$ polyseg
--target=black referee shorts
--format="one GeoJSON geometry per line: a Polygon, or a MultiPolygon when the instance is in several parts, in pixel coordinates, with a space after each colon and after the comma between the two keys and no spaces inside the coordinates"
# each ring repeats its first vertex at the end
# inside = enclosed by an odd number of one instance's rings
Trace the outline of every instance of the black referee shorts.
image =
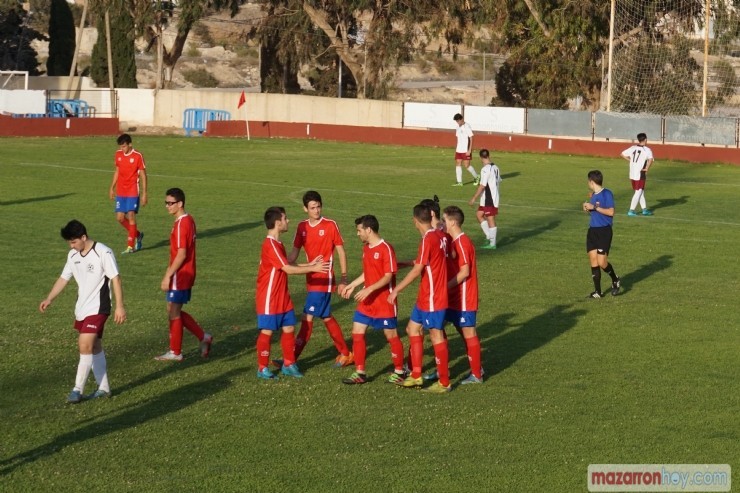
{"type": "Polygon", "coordinates": [[[593,250],[597,250],[597,253],[601,255],[608,255],[611,245],[613,233],[611,226],[606,226],[604,227],[590,227],[587,234],[586,245],[587,253],[593,250]]]}

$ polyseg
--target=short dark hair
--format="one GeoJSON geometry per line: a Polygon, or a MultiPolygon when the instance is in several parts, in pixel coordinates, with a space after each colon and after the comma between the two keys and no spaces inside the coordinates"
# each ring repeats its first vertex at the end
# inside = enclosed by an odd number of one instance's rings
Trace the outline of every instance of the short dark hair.
{"type": "Polygon", "coordinates": [[[441,219],[440,213],[439,198],[435,194],[433,199],[425,199],[420,202],[420,206],[421,205],[427,206],[437,219],[441,219]]]}
{"type": "Polygon", "coordinates": [[[490,154],[489,150],[484,148],[479,151],[479,157],[482,158],[486,159],[489,158],[490,154]]]}
{"type": "Polygon", "coordinates": [[[126,144],[130,144],[132,143],[132,139],[130,135],[125,133],[120,135],[117,139],[117,144],[120,145],[126,144]]]}
{"type": "Polygon", "coordinates": [[[264,216],[264,222],[267,229],[272,229],[275,227],[275,223],[282,218],[285,213],[285,208],[281,206],[272,206],[265,211],[264,216]]]}
{"type": "Polygon", "coordinates": [[[310,190],[305,193],[302,198],[304,207],[307,207],[310,202],[313,201],[318,202],[322,206],[322,199],[320,194],[316,191],[310,190]]]}
{"type": "Polygon", "coordinates": [[[355,225],[360,227],[360,225],[364,228],[368,228],[372,229],[375,233],[379,233],[379,223],[377,219],[374,215],[364,215],[355,219],[355,225]]]}
{"type": "Polygon", "coordinates": [[[81,238],[83,236],[87,236],[87,232],[86,228],[83,223],[75,219],[73,219],[66,224],[60,231],[61,235],[64,240],[69,241],[81,238]]]}
{"type": "Polygon", "coordinates": [[[638,142],[642,142],[646,140],[647,140],[647,135],[644,133],[639,133],[638,132],[637,137],[638,142]]]}
{"type": "Polygon", "coordinates": [[[420,203],[415,206],[413,210],[413,217],[419,221],[426,224],[431,223],[432,217],[432,212],[429,206],[420,203]]]}
{"type": "Polygon", "coordinates": [[[461,208],[457,206],[452,205],[445,208],[443,212],[448,217],[452,219],[461,227],[464,222],[464,214],[461,208]]]}
{"type": "Polygon", "coordinates": [[[591,170],[588,174],[588,179],[601,186],[603,183],[603,175],[601,171],[597,170],[591,170]]]}
{"type": "Polygon", "coordinates": [[[458,121],[463,120],[463,115],[459,113],[456,113],[453,118],[454,121],[458,121]]]}
{"type": "Polygon", "coordinates": [[[171,188],[166,191],[166,196],[171,196],[177,201],[179,201],[183,203],[183,208],[185,205],[185,194],[183,190],[175,187],[176,188],[171,188]]]}

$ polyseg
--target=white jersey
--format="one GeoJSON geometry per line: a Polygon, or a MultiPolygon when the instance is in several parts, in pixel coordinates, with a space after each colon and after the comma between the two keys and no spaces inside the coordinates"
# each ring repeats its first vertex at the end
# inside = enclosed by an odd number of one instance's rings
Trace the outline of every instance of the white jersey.
{"type": "Polygon", "coordinates": [[[75,249],[70,250],[66,263],[61,276],[68,281],[73,277],[78,285],[78,297],[75,309],[75,319],[79,321],[93,314],[111,314],[111,303],[110,280],[119,275],[114,255],[111,249],[101,243],[95,242],[90,250],[84,256],[75,249]]]}
{"type": "Polygon", "coordinates": [[[480,185],[486,187],[480,198],[480,206],[485,207],[499,207],[499,186],[501,179],[499,168],[493,163],[488,163],[481,169],[480,178],[480,185]]]}
{"type": "Polygon", "coordinates": [[[457,144],[456,145],[456,153],[467,153],[469,148],[469,139],[473,137],[473,132],[471,126],[467,123],[463,123],[463,125],[459,125],[456,131],[457,144]]]}
{"type": "Polygon", "coordinates": [[[622,157],[630,157],[630,165],[629,178],[632,180],[639,180],[644,179],[643,171],[644,171],[649,160],[653,160],[653,154],[650,148],[645,145],[634,145],[621,153],[622,157]]]}

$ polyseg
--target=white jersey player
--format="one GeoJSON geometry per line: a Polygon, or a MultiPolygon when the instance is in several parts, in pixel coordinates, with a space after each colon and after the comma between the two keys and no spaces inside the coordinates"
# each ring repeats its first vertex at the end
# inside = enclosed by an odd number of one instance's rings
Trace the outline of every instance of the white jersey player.
{"type": "Polygon", "coordinates": [[[647,137],[645,133],[639,133],[637,136],[638,144],[632,146],[621,153],[621,156],[629,162],[629,177],[634,193],[627,215],[632,217],[637,216],[636,208],[639,202],[642,211],[642,215],[648,216],[653,215],[652,211],[647,208],[644,192],[647,173],[654,160],[652,151],[647,145],[647,137]]]}

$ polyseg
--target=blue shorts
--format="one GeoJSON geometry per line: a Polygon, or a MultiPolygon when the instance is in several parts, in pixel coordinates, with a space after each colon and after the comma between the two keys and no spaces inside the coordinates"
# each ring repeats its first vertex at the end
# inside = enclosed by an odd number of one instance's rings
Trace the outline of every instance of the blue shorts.
{"type": "Polygon", "coordinates": [[[295,326],[296,322],[295,312],[292,310],[279,314],[265,315],[257,315],[257,326],[259,330],[270,330],[274,331],[279,330],[283,327],[291,326],[295,326]]]}
{"type": "Polygon", "coordinates": [[[410,318],[411,321],[416,323],[422,325],[423,329],[435,329],[442,330],[444,326],[445,314],[446,310],[428,311],[420,310],[416,304],[412,311],[410,318]]]}
{"type": "Polygon", "coordinates": [[[354,322],[368,326],[374,330],[387,329],[397,329],[397,317],[385,318],[375,318],[367,316],[359,311],[355,311],[353,321],[354,322]]]}
{"type": "Polygon", "coordinates": [[[119,212],[124,213],[132,211],[138,214],[139,206],[139,197],[124,197],[116,196],[115,211],[117,213],[119,212]]]}
{"type": "Polygon", "coordinates": [[[322,318],[328,318],[331,314],[331,308],[330,304],[331,298],[331,293],[327,292],[309,291],[304,306],[303,313],[315,317],[322,318]]]}
{"type": "Polygon", "coordinates": [[[452,309],[447,309],[445,316],[445,321],[452,323],[456,328],[469,327],[476,327],[476,319],[477,311],[463,311],[452,309]]]}
{"type": "Polygon", "coordinates": [[[186,290],[171,290],[167,291],[166,296],[166,301],[174,303],[185,304],[189,302],[191,298],[191,288],[186,290]]]}

